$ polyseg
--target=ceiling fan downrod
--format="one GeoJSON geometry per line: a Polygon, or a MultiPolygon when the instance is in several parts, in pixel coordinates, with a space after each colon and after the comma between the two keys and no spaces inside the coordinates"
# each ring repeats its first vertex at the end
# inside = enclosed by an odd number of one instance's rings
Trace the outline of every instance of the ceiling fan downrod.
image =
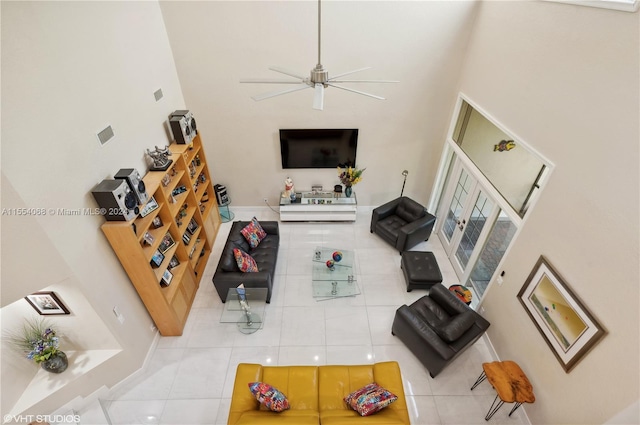
{"type": "Polygon", "coordinates": [[[315,68],[311,70],[310,77],[310,82],[312,86],[316,83],[321,83],[325,85],[325,87],[329,79],[328,76],[328,71],[326,71],[321,63],[321,0],[318,0],[318,60],[317,64],[315,68]]]}

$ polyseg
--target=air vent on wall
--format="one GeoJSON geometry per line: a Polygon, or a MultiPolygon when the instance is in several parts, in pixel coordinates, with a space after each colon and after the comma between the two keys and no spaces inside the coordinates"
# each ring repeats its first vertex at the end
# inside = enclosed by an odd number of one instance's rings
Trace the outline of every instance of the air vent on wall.
{"type": "Polygon", "coordinates": [[[154,96],[156,101],[160,101],[158,100],[162,99],[163,95],[162,89],[158,89],[158,90],[154,92],[154,96]]]}
{"type": "Polygon", "coordinates": [[[114,133],[112,128],[109,124],[106,128],[99,132],[97,134],[98,139],[102,145],[106,144],[108,141],[114,137],[114,133]]]}

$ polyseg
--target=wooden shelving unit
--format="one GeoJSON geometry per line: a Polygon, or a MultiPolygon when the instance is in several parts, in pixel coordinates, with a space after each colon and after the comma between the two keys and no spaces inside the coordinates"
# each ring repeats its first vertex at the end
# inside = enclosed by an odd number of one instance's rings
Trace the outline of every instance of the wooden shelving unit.
{"type": "Polygon", "coordinates": [[[127,222],[105,222],[102,229],[163,337],[181,335],[221,222],[210,175],[201,139],[199,133],[190,145],[170,144],[172,164],[167,171],[149,171],[143,179],[147,191],[159,206],[144,217],[139,217],[127,222]],[[164,236],[168,234],[175,243],[163,252],[164,258],[159,266],[152,265],[152,259],[161,246],[164,236]],[[166,286],[161,284],[164,275],[168,270],[172,276],[170,284],[166,286]],[[170,268],[170,263],[174,257],[180,264],[170,268]],[[154,221],[158,216],[163,223],[156,228],[154,221]],[[152,238],[145,238],[145,234],[149,234],[152,238]],[[153,238],[152,243],[145,240],[153,238]]]}

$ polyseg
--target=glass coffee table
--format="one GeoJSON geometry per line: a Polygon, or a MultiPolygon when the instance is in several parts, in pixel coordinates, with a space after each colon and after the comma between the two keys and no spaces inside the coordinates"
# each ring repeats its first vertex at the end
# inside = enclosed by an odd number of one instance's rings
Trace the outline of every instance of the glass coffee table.
{"type": "Polygon", "coordinates": [[[242,333],[249,334],[253,333],[262,328],[268,290],[265,288],[230,288],[228,293],[220,321],[222,323],[237,323],[238,330],[242,333]]]}
{"type": "Polygon", "coordinates": [[[355,268],[355,257],[353,251],[322,247],[316,247],[312,259],[312,277],[313,297],[319,300],[324,300],[342,297],[349,297],[361,294],[356,281],[355,268]],[[329,260],[333,261],[332,267],[326,266],[329,260]],[[339,253],[339,255],[334,256],[334,253],[339,253]]]}

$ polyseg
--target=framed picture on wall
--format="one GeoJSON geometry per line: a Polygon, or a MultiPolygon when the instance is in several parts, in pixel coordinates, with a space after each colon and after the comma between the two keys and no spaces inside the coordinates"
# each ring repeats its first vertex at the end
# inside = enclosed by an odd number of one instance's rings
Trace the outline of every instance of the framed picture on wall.
{"type": "Polygon", "coordinates": [[[541,255],[517,296],[522,305],[555,356],[567,373],[593,348],[607,332],[544,257],[541,255]]]}
{"type": "Polygon", "coordinates": [[[60,299],[54,292],[49,291],[47,292],[37,292],[25,297],[26,301],[41,315],[63,315],[70,314],[70,312],[60,299]]]}

